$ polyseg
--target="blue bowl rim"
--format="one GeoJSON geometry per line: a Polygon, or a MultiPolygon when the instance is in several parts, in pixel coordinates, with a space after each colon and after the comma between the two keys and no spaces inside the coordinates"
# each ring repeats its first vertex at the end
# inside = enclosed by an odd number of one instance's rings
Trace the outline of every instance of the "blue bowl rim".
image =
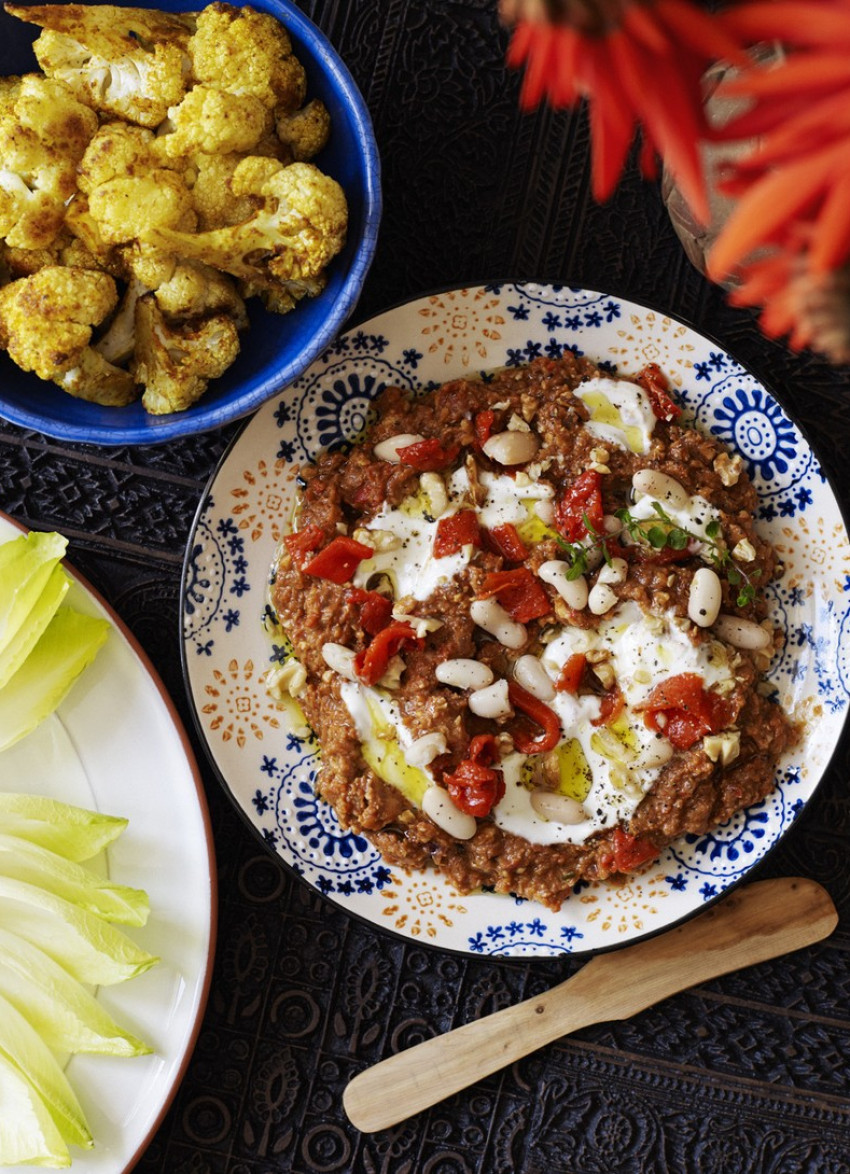
{"type": "MultiPolygon", "coordinates": [[[[349,269],[322,327],[312,335],[309,344],[258,382],[254,380],[250,392],[236,402],[205,406],[203,399],[185,411],[166,416],[150,416],[138,424],[107,426],[96,423],[77,425],[44,413],[4,402],[0,388],[0,417],[13,424],[39,432],[48,437],[83,444],[117,447],[132,444],[154,445],[215,430],[249,415],[295,380],[315,359],[333,339],[354,310],[376,250],[382,210],[380,157],[369,110],[354,78],[324,33],[289,0],[259,0],[257,7],[282,10],[287,30],[304,46],[345,97],[363,152],[364,187],[361,194],[363,203],[362,232],[349,269]]],[[[163,5],[173,11],[194,9],[191,3],[163,5]]],[[[240,5],[244,0],[229,0],[240,5]]]]}

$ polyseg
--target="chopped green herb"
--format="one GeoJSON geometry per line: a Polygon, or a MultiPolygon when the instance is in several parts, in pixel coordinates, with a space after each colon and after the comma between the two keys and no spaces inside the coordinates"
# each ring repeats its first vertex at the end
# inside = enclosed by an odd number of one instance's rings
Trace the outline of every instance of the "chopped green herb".
{"type": "Polygon", "coordinates": [[[744,607],[753,602],[757,593],[754,581],[762,572],[757,568],[748,573],[734,561],[722,538],[722,528],[719,520],[714,519],[707,524],[703,534],[697,534],[677,524],[657,501],[653,501],[652,506],[660,524],[636,518],[626,507],[615,510],[615,516],[621,524],[620,530],[612,534],[604,534],[596,530],[587,515],[583,515],[583,520],[591,541],[586,544],[569,542],[561,537],[557,539],[569,562],[568,579],[575,580],[590,569],[590,556],[596,552],[601,553],[607,562],[612,561],[607,541],[625,534],[634,542],[649,546],[655,550],[671,549],[677,551],[685,550],[691,541],[701,543],[717,570],[734,587],[740,587],[735,600],[738,606],[744,607]]]}

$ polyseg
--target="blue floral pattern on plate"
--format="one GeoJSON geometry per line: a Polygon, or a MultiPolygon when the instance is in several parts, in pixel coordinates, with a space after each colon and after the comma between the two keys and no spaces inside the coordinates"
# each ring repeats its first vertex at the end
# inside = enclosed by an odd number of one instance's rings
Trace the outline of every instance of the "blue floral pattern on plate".
{"type": "Polygon", "coordinates": [[[638,939],[695,912],[745,875],[782,836],[812,796],[843,728],[850,698],[848,639],[850,604],[850,545],[837,504],[807,443],[774,397],[732,358],[673,317],[606,294],[562,286],[508,283],[454,290],[417,299],[338,337],[306,372],[252,418],[215,473],[202,503],[188,547],[182,594],[182,634],[187,690],[206,749],[233,800],[268,846],[311,886],[353,913],[403,936],[474,955],[520,956],[586,952],[638,939]],[[646,872],[620,885],[580,885],[559,912],[487,891],[459,897],[442,878],[426,873],[408,875],[386,865],[366,839],[346,831],[312,790],[321,752],[296,703],[274,699],[266,681],[290,656],[285,640],[269,626],[267,591],[275,552],[290,515],[298,466],[322,450],[352,443],[368,423],[372,400],[391,383],[416,393],[455,377],[473,376],[569,351],[590,356],[607,370],[627,375],[654,361],[667,373],[692,423],[741,454],[760,494],[759,529],[779,548],[785,572],[769,589],[772,618],[786,640],[770,669],[769,682],[786,708],[806,723],[802,743],[780,763],[775,792],[710,835],[683,838],[646,872]]]}

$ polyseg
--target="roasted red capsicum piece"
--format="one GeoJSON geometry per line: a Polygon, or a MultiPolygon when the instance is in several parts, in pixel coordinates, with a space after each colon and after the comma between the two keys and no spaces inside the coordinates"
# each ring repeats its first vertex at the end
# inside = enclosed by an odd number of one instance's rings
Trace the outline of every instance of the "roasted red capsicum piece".
{"type": "Polygon", "coordinates": [[[473,424],[476,445],[481,449],[494,431],[496,416],[495,412],[491,409],[484,409],[477,412],[474,417],[473,424]]]}
{"type": "Polygon", "coordinates": [[[619,687],[615,686],[600,696],[600,712],[597,718],[590,720],[593,726],[612,725],[623,712],[625,707],[625,699],[619,687]]]}
{"type": "Polygon", "coordinates": [[[555,684],[556,690],[573,695],[577,694],[583,680],[587,662],[586,653],[577,652],[571,654],[564,663],[555,684]]]}
{"type": "Polygon", "coordinates": [[[465,545],[482,546],[481,530],[477,514],[473,509],[466,509],[441,517],[438,522],[433,548],[435,558],[447,557],[459,552],[465,545]]]}
{"type": "Polygon", "coordinates": [[[306,555],[310,554],[321,546],[324,536],[320,527],[314,524],[308,524],[307,526],[284,536],[284,543],[294,562],[301,566],[306,555]]]}
{"type": "Polygon", "coordinates": [[[550,612],[551,608],[547,594],[540,581],[526,566],[513,569],[490,572],[485,576],[478,594],[480,598],[495,597],[516,622],[525,623],[543,616],[550,612]]]}
{"type": "Polygon", "coordinates": [[[681,415],[682,409],[669,395],[669,384],[666,377],[657,364],[649,363],[640,371],[635,380],[647,393],[653,412],[657,418],[669,422],[673,422],[681,415]]]}
{"type": "Polygon", "coordinates": [[[350,581],[361,561],[372,556],[374,552],[372,548],[349,537],[342,535],[338,535],[309,561],[303,569],[305,573],[340,584],[350,581]]]}
{"type": "Polygon", "coordinates": [[[519,715],[510,726],[510,732],[517,750],[524,755],[545,753],[555,748],[561,738],[561,725],[559,717],[554,710],[521,686],[511,679],[508,683],[509,700],[519,715]]]}
{"type": "Polygon", "coordinates": [[[587,469],[566,487],[555,508],[554,524],[559,533],[569,542],[574,543],[584,540],[590,532],[588,523],[594,533],[599,534],[603,529],[604,514],[601,489],[601,474],[593,469],[587,469]]]}
{"type": "Polygon", "coordinates": [[[358,607],[360,624],[364,631],[370,635],[375,635],[388,625],[391,619],[393,603],[390,598],[376,591],[353,587],[346,592],[346,597],[358,607]]]}
{"type": "Polygon", "coordinates": [[[390,624],[377,633],[366,648],[355,656],[354,667],[358,678],[366,684],[373,685],[377,683],[387,670],[390,659],[406,645],[421,648],[424,643],[409,623],[397,622],[390,624]]]}
{"type": "Polygon", "coordinates": [[[397,449],[398,458],[401,463],[421,472],[442,470],[454,462],[460,450],[460,446],[456,444],[444,445],[438,438],[427,438],[404,446],[397,449]]]}
{"type": "Polygon", "coordinates": [[[507,562],[523,563],[528,557],[530,553],[514,524],[510,523],[504,523],[484,531],[484,539],[486,547],[503,558],[507,562]]]}
{"type": "Polygon", "coordinates": [[[618,826],[613,833],[611,851],[600,859],[600,863],[607,873],[629,873],[658,856],[660,851],[651,841],[634,836],[618,826]]]}
{"type": "Polygon", "coordinates": [[[450,797],[458,809],[477,818],[484,818],[505,794],[505,785],[503,773],[493,765],[499,760],[498,747],[494,736],[485,734],[474,737],[470,743],[467,756],[453,773],[445,775],[443,779],[450,797]]]}
{"type": "Polygon", "coordinates": [[[644,721],[649,728],[664,735],[676,749],[688,749],[705,735],[725,729],[731,719],[731,707],[725,699],[705,689],[703,678],[697,673],[683,673],[668,678],[657,685],[640,707],[644,712],[644,721]]]}

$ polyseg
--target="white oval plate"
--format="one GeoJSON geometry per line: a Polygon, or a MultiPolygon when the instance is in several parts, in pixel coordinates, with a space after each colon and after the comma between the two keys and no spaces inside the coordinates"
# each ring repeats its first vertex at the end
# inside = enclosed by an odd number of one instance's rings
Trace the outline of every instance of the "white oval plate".
{"type": "MultiPolygon", "coordinates": [[[[109,619],[111,628],[105,644],[54,714],[27,737],[0,754],[0,784],[5,791],[29,791],[129,819],[129,825],[107,852],[108,874],[118,882],[147,890],[151,911],[147,926],[127,931],[138,944],[161,959],[157,965],[139,977],[99,990],[98,998],[121,1025],[146,1041],[154,1050],[153,1055],[130,1058],[76,1055],[65,1069],[86,1114],[96,1144],[91,1152],[72,1148],[72,1169],[79,1174],[125,1174],[136,1164],[166,1112],[188,1062],[207,999],[214,950],[215,870],[209,817],[198,768],[178,716],[155,671],[129,630],[107,604],[66,564],[73,583],[66,599],[75,609],[109,619]]],[[[22,529],[0,513],[0,542],[16,537],[22,529]]],[[[2,1167],[25,1172],[33,1167],[2,1167]]]]}
{"type": "Polygon", "coordinates": [[[187,550],[182,599],[182,649],[188,691],[209,756],[235,803],[269,848],[319,892],[376,926],[460,952],[507,956],[583,953],[622,944],[672,925],[717,897],[764,857],[809,800],[829,763],[844,723],[850,691],[848,637],[850,546],[839,508],[807,443],[770,394],[720,348],[674,318],[606,294],[558,286],[503,284],[448,291],[404,304],[343,335],[298,381],[258,411],[226,454],[202,501],[187,550]],[[789,712],[807,721],[805,740],[779,764],[776,789],[767,800],[708,836],[682,839],[645,873],[620,885],[581,885],[556,914],[533,902],[483,892],[460,897],[443,878],[429,872],[411,874],[386,866],[365,838],[342,831],[332,811],[312,794],[318,759],[315,739],[294,708],[279,708],[264,692],[264,674],[286,655],[263,630],[270,566],[291,512],[297,467],[325,447],[342,443],[361,431],[375,395],[389,382],[413,390],[543,355],[559,356],[567,347],[629,375],[656,361],[674,384],[696,425],[741,452],[761,494],[759,528],[777,545],[787,569],[770,589],[771,617],[786,631],[785,649],[772,666],[771,681],[789,712]]]}

